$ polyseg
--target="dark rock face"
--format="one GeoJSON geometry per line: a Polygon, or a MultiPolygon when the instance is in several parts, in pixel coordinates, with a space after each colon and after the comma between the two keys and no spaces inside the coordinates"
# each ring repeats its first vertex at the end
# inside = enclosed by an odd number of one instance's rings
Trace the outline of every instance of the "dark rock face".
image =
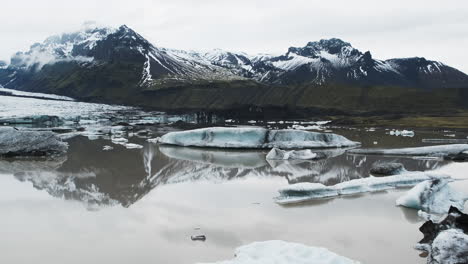
{"type": "Polygon", "coordinates": [[[424,235],[424,237],[417,246],[418,249],[428,252],[428,264],[463,264],[468,263],[468,215],[463,213],[454,207],[451,207],[446,218],[437,224],[432,221],[425,222],[419,229],[424,235]]]}
{"type": "Polygon", "coordinates": [[[401,172],[405,171],[403,164],[399,163],[377,163],[373,165],[374,166],[370,169],[370,173],[374,175],[381,176],[388,176],[400,174],[401,172]]]}
{"type": "Polygon", "coordinates": [[[68,147],[67,143],[61,141],[61,140],[55,133],[46,131],[23,131],[10,127],[0,127],[0,156],[12,157],[15,156],[41,156],[60,155],[65,153],[68,147]]]}

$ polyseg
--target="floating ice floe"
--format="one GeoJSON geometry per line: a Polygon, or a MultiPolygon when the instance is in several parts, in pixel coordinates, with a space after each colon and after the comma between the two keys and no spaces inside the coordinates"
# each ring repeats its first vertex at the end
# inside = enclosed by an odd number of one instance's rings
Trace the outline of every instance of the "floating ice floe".
{"type": "Polygon", "coordinates": [[[409,137],[413,137],[415,136],[415,132],[414,131],[404,130],[393,130],[389,132],[390,135],[397,136],[409,137]]]}
{"type": "Polygon", "coordinates": [[[421,210],[425,212],[441,214],[448,212],[449,208],[453,206],[461,210],[463,210],[465,202],[468,198],[468,196],[461,193],[450,186],[448,179],[435,179],[433,180],[425,181],[420,183],[414,187],[396,201],[396,204],[402,206],[421,210]]]}
{"type": "Polygon", "coordinates": [[[158,143],[160,139],[160,137],[155,137],[157,138],[151,138],[147,139],[147,142],[154,143],[158,143]]]}
{"type": "Polygon", "coordinates": [[[300,125],[293,125],[292,128],[298,130],[322,130],[325,128],[319,125],[310,125],[306,126],[300,125]]]}
{"type": "Polygon", "coordinates": [[[280,204],[285,204],[296,203],[318,199],[325,198],[336,197],[342,195],[349,195],[362,193],[382,191],[390,189],[414,186],[419,183],[428,180],[450,178],[450,176],[426,172],[409,172],[404,174],[392,176],[380,177],[370,177],[352,180],[340,183],[333,186],[328,186],[318,183],[300,183],[290,185],[279,190],[280,196],[275,198],[275,201],[280,204]]]}
{"type": "Polygon", "coordinates": [[[124,146],[128,149],[142,149],[143,147],[142,145],[131,143],[126,143],[122,145],[124,146]]]}
{"type": "Polygon", "coordinates": [[[234,259],[216,262],[211,264],[272,264],[276,263],[281,264],[343,264],[359,264],[359,262],[350,259],[336,254],[325,248],[315,247],[310,247],[302,244],[287,242],[276,240],[271,241],[257,242],[242,246],[236,249],[234,259]]]}
{"type": "Polygon", "coordinates": [[[329,133],[310,132],[298,130],[271,130],[263,128],[235,128],[213,127],[177,132],[170,132],[161,137],[159,142],[165,144],[184,146],[227,148],[281,148],[285,149],[298,148],[330,148],[356,146],[361,143],[352,141],[342,136],[329,133]]]}
{"type": "Polygon", "coordinates": [[[435,222],[429,220],[422,225],[419,230],[424,234],[424,238],[416,245],[416,249],[427,252],[428,254],[427,264],[457,264],[468,263],[468,215],[463,213],[455,207],[450,207],[447,217],[441,221],[435,222]]]}
{"type": "Polygon", "coordinates": [[[403,148],[395,149],[353,149],[348,151],[348,153],[353,154],[378,155],[386,155],[409,156],[428,156],[443,157],[447,156],[451,154],[457,154],[464,151],[468,151],[468,144],[451,144],[447,145],[428,146],[422,147],[403,148]]]}
{"type": "Polygon", "coordinates": [[[10,127],[0,127],[0,156],[38,156],[57,155],[64,154],[68,148],[68,144],[62,141],[55,133],[48,131],[32,131],[20,130],[10,127]]]}
{"type": "Polygon", "coordinates": [[[103,147],[104,152],[105,151],[109,151],[115,149],[111,146],[106,145],[106,146],[103,147]]]}
{"type": "Polygon", "coordinates": [[[310,160],[319,158],[319,154],[315,153],[308,149],[304,150],[293,150],[289,151],[283,150],[276,148],[274,148],[267,154],[266,159],[269,160],[310,160]]]}

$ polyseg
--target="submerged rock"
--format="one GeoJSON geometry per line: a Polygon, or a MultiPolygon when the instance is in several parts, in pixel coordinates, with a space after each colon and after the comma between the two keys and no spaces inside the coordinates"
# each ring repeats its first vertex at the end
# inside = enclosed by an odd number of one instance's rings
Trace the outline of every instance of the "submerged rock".
{"type": "Polygon", "coordinates": [[[235,257],[234,259],[216,262],[218,264],[271,264],[275,263],[282,264],[346,264],[359,264],[359,262],[350,259],[336,254],[325,248],[317,247],[311,247],[301,244],[276,240],[270,241],[256,242],[236,248],[235,257]]]}
{"type": "Polygon", "coordinates": [[[317,153],[315,153],[308,149],[306,150],[295,150],[287,151],[276,148],[274,148],[267,154],[266,159],[269,160],[309,160],[323,158],[324,156],[317,153]]]}
{"type": "Polygon", "coordinates": [[[416,245],[416,249],[427,252],[428,254],[428,264],[459,264],[468,263],[468,215],[463,213],[455,207],[451,207],[446,218],[438,223],[431,221],[426,222],[418,229],[424,234],[424,238],[416,245]]]}
{"type": "Polygon", "coordinates": [[[428,181],[420,183],[410,190],[404,195],[399,198],[395,203],[398,205],[421,210],[425,212],[442,214],[447,212],[452,206],[462,210],[464,207],[465,202],[468,196],[461,193],[453,189],[449,184],[450,181],[446,179],[436,179],[428,181]]]}
{"type": "Polygon", "coordinates": [[[371,169],[370,168],[370,172],[372,175],[383,176],[388,176],[400,174],[405,171],[403,164],[399,163],[375,163],[371,169]]]}
{"type": "Polygon", "coordinates": [[[271,130],[263,128],[236,128],[213,127],[177,132],[170,132],[161,137],[159,142],[165,144],[185,146],[225,148],[281,148],[285,149],[300,148],[331,148],[355,146],[359,145],[360,143],[352,141],[342,136],[330,133],[326,133],[310,132],[298,130],[271,130]]]}
{"type": "Polygon", "coordinates": [[[68,144],[62,141],[55,133],[48,131],[28,131],[20,130],[10,127],[0,127],[0,156],[44,156],[64,154],[68,148],[68,144]]]}

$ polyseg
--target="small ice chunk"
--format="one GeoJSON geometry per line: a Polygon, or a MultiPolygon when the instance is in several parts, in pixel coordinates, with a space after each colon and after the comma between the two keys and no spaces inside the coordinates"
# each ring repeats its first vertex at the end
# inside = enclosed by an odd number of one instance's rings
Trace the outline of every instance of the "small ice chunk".
{"type": "Polygon", "coordinates": [[[276,148],[274,148],[267,154],[266,159],[271,160],[290,160],[288,159],[295,160],[309,160],[318,158],[318,154],[313,152],[309,149],[305,150],[295,150],[287,151],[276,148]]]}
{"type": "Polygon", "coordinates": [[[111,146],[106,145],[106,146],[103,147],[104,152],[105,151],[109,151],[115,149],[111,146]]]}
{"type": "Polygon", "coordinates": [[[155,137],[157,138],[153,138],[147,139],[147,142],[154,143],[155,143],[155,144],[159,142],[160,138],[161,137],[155,137]]]}
{"type": "Polygon", "coordinates": [[[128,149],[142,149],[143,147],[142,145],[130,143],[125,143],[124,146],[128,149]]]}
{"type": "Polygon", "coordinates": [[[417,209],[423,210],[424,212],[442,214],[447,212],[451,206],[453,206],[461,210],[463,210],[467,196],[455,190],[449,185],[449,181],[446,179],[436,179],[432,180],[426,181],[420,183],[414,187],[396,201],[396,205],[417,209]]]}
{"type": "Polygon", "coordinates": [[[415,132],[413,131],[405,130],[399,131],[401,130],[393,130],[388,133],[391,135],[398,136],[409,137],[413,137],[415,136],[415,132]]]}
{"type": "Polygon", "coordinates": [[[343,264],[359,264],[359,262],[350,259],[336,254],[325,248],[315,247],[311,247],[301,244],[276,240],[270,241],[256,242],[236,248],[235,258],[228,260],[212,263],[213,264],[272,264],[276,263],[281,264],[343,264]]]}
{"type": "Polygon", "coordinates": [[[114,137],[110,140],[114,143],[117,144],[127,143],[128,141],[128,139],[119,137],[114,137]]]}

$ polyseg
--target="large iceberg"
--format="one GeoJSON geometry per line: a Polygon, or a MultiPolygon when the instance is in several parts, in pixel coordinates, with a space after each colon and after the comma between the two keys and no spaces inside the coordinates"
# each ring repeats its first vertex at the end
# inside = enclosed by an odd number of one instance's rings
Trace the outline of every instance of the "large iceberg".
{"type": "Polygon", "coordinates": [[[404,174],[384,177],[370,177],[352,180],[340,183],[329,187],[319,183],[300,183],[290,185],[279,190],[280,196],[275,198],[275,201],[280,204],[286,204],[303,202],[312,200],[332,197],[336,197],[342,195],[349,195],[370,192],[374,192],[403,187],[411,187],[421,182],[428,180],[450,178],[448,175],[423,172],[409,172],[404,174]]]}
{"type": "Polygon", "coordinates": [[[256,242],[237,248],[236,250],[234,259],[211,263],[214,264],[272,264],[276,263],[281,264],[343,264],[359,264],[359,262],[350,259],[336,254],[325,248],[304,246],[303,244],[287,242],[278,240],[271,240],[273,241],[256,242]]]}
{"type": "Polygon", "coordinates": [[[271,130],[263,128],[248,127],[240,128],[212,127],[192,130],[166,133],[158,142],[165,144],[184,146],[225,148],[281,148],[285,149],[300,148],[331,148],[355,146],[359,145],[360,143],[352,141],[342,136],[330,133],[325,133],[311,132],[296,130],[271,130]]]}
{"type": "Polygon", "coordinates": [[[65,153],[68,147],[67,143],[63,142],[55,133],[47,131],[30,131],[20,130],[10,127],[0,127],[0,156],[38,156],[57,155],[65,153]]]}
{"type": "Polygon", "coordinates": [[[468,151],[468,144],[450,144],[448,145],[427,146],[421,147],[404,148],[392,149],[352,149],[347,152],[353,154],[378,155],[386,155],[409,156],[431,156],[444,157],[450,155],[454,155],[464,151],[468,151]]]}
{"type": "Polygon", "coordinates": [[[396,201],[396,204],[407,207],[422,210],[429,213],[435,213],[442,214],[447,212],[451,206],[453,206],[461,210],[463,210],[465,202],[468,196],[464,195],[451,187],[449,184],[449,180],[445,179],[433,179],[435,180],[421,182],[396,201]]]}

